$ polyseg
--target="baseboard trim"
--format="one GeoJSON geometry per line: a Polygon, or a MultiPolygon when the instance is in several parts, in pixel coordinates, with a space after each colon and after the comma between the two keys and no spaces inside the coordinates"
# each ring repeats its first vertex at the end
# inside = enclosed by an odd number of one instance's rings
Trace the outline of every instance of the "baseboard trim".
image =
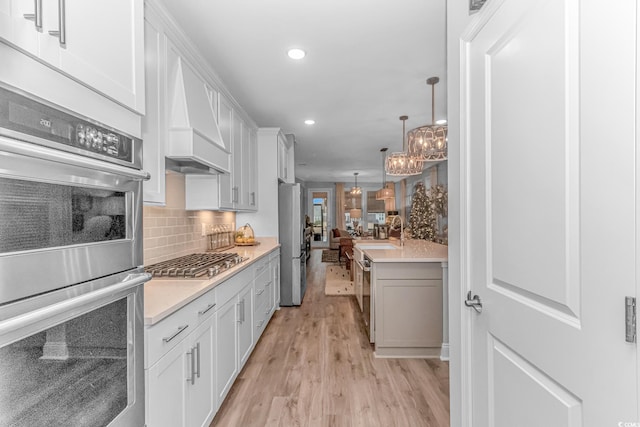
{"type": "Polygon", "coordinates": [[[449,361],[450,359],[449,344],[447,343],[443,343],[442,346],[440,358],[443,361],[449,361]]]}

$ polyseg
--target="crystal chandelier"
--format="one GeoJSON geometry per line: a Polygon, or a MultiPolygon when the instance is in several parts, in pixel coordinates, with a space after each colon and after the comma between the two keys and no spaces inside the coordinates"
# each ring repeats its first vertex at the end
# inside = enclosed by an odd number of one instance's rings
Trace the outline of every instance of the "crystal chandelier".
{"type": "Polygon", "coordinates": [[[395,193],[394,188],[388,188],[386,184],[386,173],[385,168],[386,154],[387,148],[383,148],[379,151],[382,153],[382,178],[383,176],[382,184],[382,188],[376,192],[376,200],[395,199],[395,193]]]}
{"type": "Polygon", "coordinates": [[[423,166],[424,162],[422,158],[418,156],[410,154],[406,151],[405,143],[405,122],[408,118],[408,116],[400,116],[400,119],[403,123],[403,131],[402,135],[403,141],[403,149],[404,151],[391,153],[386,160],[386,174],[394,176],[404,176],[417,175],[422,173],[423,166]]]}
{"type": "Polygon", "coordinates": [[[431,85],[432,95],[432,124],[423,126],[410,130],[407,135],[408,147],[408,154],[419,158],[425,161],[447,160],[447,125],[437,125],[435,122],[435,108],[434,85],[439,82],[439,77],[432,77],[427,80],[427,84],[431,85]]]}
{"type": "Polygon", "coordinates": [[[355,179],[355,185],[351,188],[350,193],[351,195],[355,196],[360,195],[362,194],[362,190],[361,187],[358,187],[357,182],[357,177],[359,173],[357,172],[354,173],[355,179]]]}

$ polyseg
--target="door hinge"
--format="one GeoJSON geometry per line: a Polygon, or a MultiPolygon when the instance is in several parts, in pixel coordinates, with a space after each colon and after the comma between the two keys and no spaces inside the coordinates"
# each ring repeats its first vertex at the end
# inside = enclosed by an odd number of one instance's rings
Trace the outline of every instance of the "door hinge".
{"type": "Polygon", "coordinates": [[[636,298],[627,296],[625,299],[625,315],[626,337],[626,342],[632,343],[636,343],[636,298]]]}

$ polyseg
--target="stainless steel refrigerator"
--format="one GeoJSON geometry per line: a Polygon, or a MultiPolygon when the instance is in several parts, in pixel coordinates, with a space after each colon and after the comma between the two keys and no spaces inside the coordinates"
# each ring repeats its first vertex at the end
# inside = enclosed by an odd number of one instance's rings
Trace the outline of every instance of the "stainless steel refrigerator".
{"type": "Polygon", "coordinates": [[[281,267],[280,283],[281,289],[280,295],[281,299],[280,306],[300,305],[303,299],[306,288],[306,250],[304,240],[303,224],[301,206],[301,189],[300,184],[293,184],[281,183],[278,188],[279,206],[278,216],[279,220],[279,238],[281,258],[280,257],[281,267]]]}

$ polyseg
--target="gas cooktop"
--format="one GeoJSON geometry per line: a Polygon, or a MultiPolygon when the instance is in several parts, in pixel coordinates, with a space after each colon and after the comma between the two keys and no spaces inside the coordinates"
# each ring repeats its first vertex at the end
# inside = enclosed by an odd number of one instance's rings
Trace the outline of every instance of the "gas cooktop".
{"type": "Polygon", "coordinates": [[[204,276],[213,277],[239,264],[248,259],[241,256],[235,253],[196,253],[154,264],[145,267],[145,271],[152,274],[153,278],[199,278],[204,276]]]}

